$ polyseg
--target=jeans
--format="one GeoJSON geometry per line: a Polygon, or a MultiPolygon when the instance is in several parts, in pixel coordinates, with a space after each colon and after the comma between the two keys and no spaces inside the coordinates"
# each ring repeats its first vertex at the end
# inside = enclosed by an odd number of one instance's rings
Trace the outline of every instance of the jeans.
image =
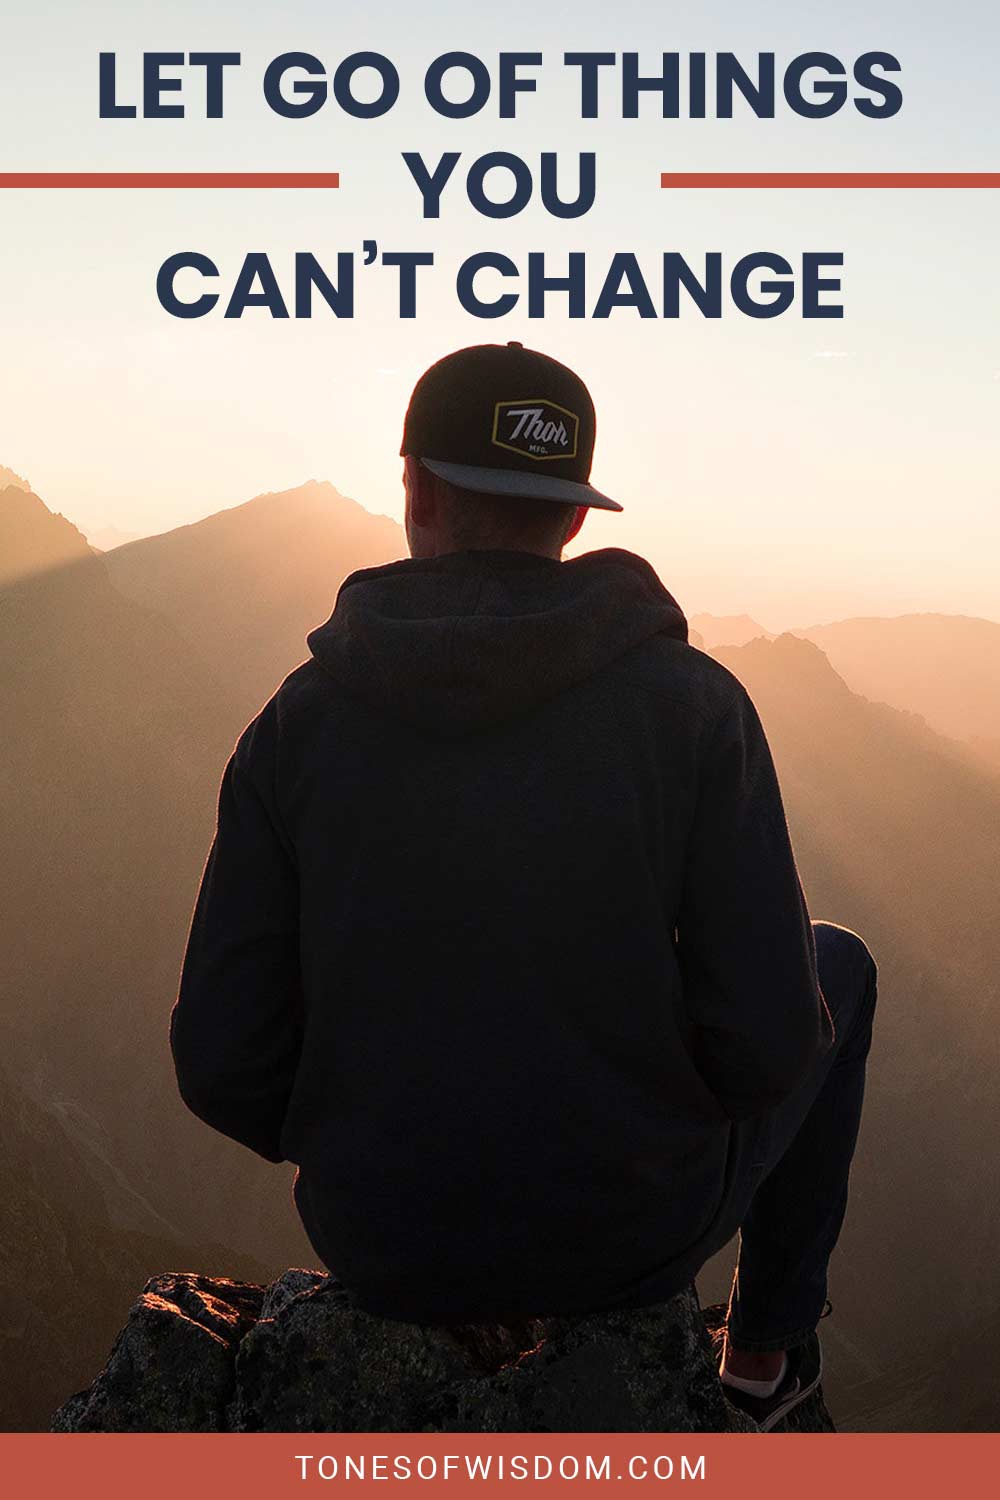
{"type": "Polygon", "coordinates": [[[859,1131],[877,991],[877,968],[864,942],[853,932],[830,923],[814,922],[819,981],[835,1025],[835,1043],[798,1090],[780,1105],[736,1125],[737,1176],[736,1207],[740,1229],[738,1259],[731,1290],[727,1322],[728,1338],[735,1349],[760,1352],[791,1349],[807,1340],[823,1313],[827,1292],[827,1267],[846,1212],[849,1173],[859,1131]]]}

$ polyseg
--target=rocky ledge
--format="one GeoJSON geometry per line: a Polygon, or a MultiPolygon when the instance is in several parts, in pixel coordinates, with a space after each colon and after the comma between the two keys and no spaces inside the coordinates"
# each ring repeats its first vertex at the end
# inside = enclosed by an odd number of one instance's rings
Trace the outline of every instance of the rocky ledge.
{"type": "MultiPolygon", "coordinates": [[[[722,1308],[700,1309],[693,1287],[653,1308],[529,1322],[517,1327],[432,1328],[387,1321],[360,1311],[334,1277],[315,1271],[290,1269],[268,1287],[182,1272],[154,1276],[134,1306],[104,1368],[89,1390],[73,1395],[56,1413],[52,1430],[66,1432],[396,1432],[672,1432],[753,1431],[753,1425],[727,1402],[716,1374],[718,1329],[722,1308]]],[[[779,1430],[833,1431],[821,1391],[816,1391],[779,1430]]]]}

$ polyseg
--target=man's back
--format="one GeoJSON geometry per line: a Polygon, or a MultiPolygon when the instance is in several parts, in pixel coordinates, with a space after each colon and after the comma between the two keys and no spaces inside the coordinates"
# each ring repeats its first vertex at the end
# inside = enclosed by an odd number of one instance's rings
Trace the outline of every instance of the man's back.
{"type": "Polygon", "coordinates": [[[313,659],[291,676],[243,736],[223,785],[218,834],[199,901],[172,1034],[182,1092],[199,1115],[267,1156],[299,1163],[296,1198],[316,1250],[370,1310],[417,1321],[476,1321],[657,1300],[689,1280],[727,1203],[729,1122],[786,1096],[827,1041],[811,938],[769,753],[753,709],[735,678],[687,644],[684,617],[645,562],[608,550],[563,563],[517,551],[475,551],[369,570],[347,580],[331,621],[310,637],[313,659]]]}

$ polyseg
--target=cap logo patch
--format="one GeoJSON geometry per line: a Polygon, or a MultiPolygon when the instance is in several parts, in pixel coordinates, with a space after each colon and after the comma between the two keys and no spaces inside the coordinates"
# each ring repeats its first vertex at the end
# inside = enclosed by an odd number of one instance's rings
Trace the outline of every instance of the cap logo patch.
{"type": "Polygon", "coordinates": [[[567,409],[544,399],[498,402],[495,407],[492,440],[493,444],[538,461],[575,458],[577,454],[579,426],[579,417],[567,409]]]}

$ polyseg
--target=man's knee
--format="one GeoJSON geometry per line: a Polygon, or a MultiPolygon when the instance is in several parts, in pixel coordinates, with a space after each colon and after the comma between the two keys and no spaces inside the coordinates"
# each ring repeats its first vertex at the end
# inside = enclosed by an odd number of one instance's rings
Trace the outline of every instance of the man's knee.
{"type": "Polygon", "coordinates": [[[851,929],[825,921],[814,921],[812,925],[815,939],[820,984],[836,1022],[836,1012],[846,1007],[855,1013],[863,1008],[868,1015],[874,1012],[877,996],[877,965],[865,941],[851,929]]]}
{"type": "Polygon", "coordinates": [[[812,925],[818,953],[822,950],[836,953],[841,960],[850,962],[867,975],[877,977],[877,966],[869,948],[861,936],[849,928],[825,920],[813,920],[812,925]]]}

